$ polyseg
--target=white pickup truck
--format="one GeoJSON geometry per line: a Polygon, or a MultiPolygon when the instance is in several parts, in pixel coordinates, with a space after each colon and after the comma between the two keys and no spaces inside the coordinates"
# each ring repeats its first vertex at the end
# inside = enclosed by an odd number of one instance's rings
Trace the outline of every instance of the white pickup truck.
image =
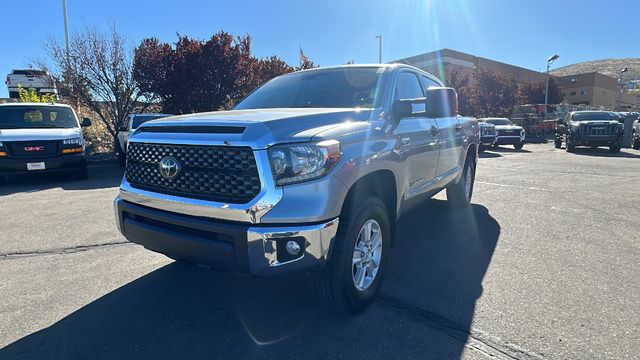
{"type": "Polygon", "coordinates": [[[20,84],[23,88],[27,89],[31,88],[38,93],[47,94],[53,94],[57,96],[57,90],[55,80],[49,73],[44,70],[32,69],[14,69],[7,77],[5,83],[7,85],[10,98],[18,98],[19,96],[18,90],[20,84]]]}

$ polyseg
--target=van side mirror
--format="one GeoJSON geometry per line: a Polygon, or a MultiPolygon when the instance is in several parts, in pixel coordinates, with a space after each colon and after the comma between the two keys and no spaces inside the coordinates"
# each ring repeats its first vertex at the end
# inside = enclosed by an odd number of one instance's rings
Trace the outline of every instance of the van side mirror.
{"type": "Polygon", "coordinates": [[[458,100],[456,91],[452,88],[444,87],[431,87],[427,89],[426,106],[426,114],[428,118],[438,118],[455,117],[458,113],[458,100]]]}
{"type": "Polygon", "coordinates": [[[87,118],[83,118],[82,122],[81,123],[81,127],[88,127],[92,125],[92,123],[91,119],[87,118]]]}

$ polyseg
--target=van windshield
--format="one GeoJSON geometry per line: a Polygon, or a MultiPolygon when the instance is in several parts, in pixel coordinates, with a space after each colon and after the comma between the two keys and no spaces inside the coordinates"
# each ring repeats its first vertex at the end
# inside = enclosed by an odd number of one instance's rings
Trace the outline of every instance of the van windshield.
{"type": "Polygon", "coordinates": [[[251,94],[236,106],[235,110],[248,109],[273,108],[303,108],[307,107],[324,108],[370,108],[378,106],[381,95],[379,89],[381,89],[380,83],[384,67],[351,67],[332,69],[303,71],[282,76],[271,80],[251,94]]]}
{"type": "Polygon", "coordinates": [[[78,127],[78,123],[74,114],[71,109],[67,107],[49,106],[39,106],[0,106],[0,129],[46,128],[73,128],[78,127]]]}

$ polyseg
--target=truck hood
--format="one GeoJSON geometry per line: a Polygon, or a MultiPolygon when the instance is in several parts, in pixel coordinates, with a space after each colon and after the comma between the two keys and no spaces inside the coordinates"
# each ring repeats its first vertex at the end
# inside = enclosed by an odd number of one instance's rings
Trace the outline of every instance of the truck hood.
{"type": "Polygon", "coordinates": [[[514,125],[495,125],[496,130],[520,130],[524,129],[520,126],[514,125]]]}
{"type": "Polygon", "coordinates": [[[573,121],[572,120],[571,125],[575,126],[586,125],[606,126],[614,124],[619,124],[619,122],[614,120],[611,121],[607,120],[594,120],[592,121],[573,121]]]}
{"type": "Polygon", "coordinates": [[[0,129],[0,142],[5,141],[7,142],[14,141],[50,140],[57,140],[78,137],[82,137],[80,128],[61,128],[57,129],[47,128],[45,129],[41,128],[39,129],[0,129]]]}
{"type": "Polygon", "coordinates": [[[370,109],[318,108],[277,108],[275,109],[258,109],[211,112],[169,117],[151,121],[141,125],[131,137],[129,141],[162,142],[182,141],[195,144],[200,143],[204,144],[219,143],[235,146],[251,146],[257,149],[263,149],[278,143],[311,141],[314,135],[347,122],[360,122],[369,120],[370,109]],[[198,131],[192,131],[193,127],[198,127],[198,131]]]}

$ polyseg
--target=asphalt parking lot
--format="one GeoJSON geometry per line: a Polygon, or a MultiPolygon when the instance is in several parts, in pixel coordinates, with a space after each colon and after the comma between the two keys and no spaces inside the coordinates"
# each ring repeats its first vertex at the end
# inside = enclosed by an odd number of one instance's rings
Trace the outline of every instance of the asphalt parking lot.
{"type": "Polygon", "coordinates": [[[314,305],[306,289],[304,276],[264,280],[230,275],[181,264],[127,242],[115,229],[112,205],[122,173],[116,165],[93,166],[88,181],[65,181],[64,175],[11,179],[0,191],[0,359],[140,358],[305,359],[351,358],[364,359],[416,358],[422,359],[637,359],[640,349],[640,151],[625,149],[615,156],[604,149],[584,149],[573,155],[547,145],[528,145],[520,152],[506,148],[482,154],[479,164],[473,205],[469,210],[451,211],[442,194],[404,215],[383,287],[383,295],[364,314],[344,319],[314,305]]]}

